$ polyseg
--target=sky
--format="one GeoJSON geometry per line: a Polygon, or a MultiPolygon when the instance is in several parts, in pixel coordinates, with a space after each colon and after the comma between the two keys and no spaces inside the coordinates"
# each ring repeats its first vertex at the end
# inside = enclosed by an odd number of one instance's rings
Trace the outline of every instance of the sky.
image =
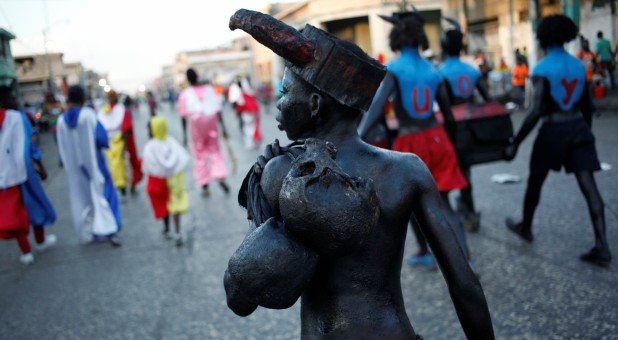
{"type": "Polygon", "coordinates": [[[45,48],[43,31],[47,32],[47,44],[49,52],[62,52],[64,62],[81,62],[84,67],[99,73],[108,74],[108,81],[114,89],[133,93],[143,84],[148,86],[152,80],[160,75],[163,66],[173,64],[177,52],[216,47],[246,33],[238,30],[233,32],[228,29],[229,17],[240,8],[259,10],[269,3],[278,2],[294,2],[292,0],[138,0],[0,0],[0,26],[17,36],[10,44],[14,56],[44,53],[45,48]]]}

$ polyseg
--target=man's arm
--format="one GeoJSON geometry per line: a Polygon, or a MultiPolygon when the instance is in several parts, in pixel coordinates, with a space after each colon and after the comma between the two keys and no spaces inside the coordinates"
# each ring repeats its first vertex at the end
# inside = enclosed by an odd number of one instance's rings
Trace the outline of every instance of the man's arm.
{"type": "Polygon", "coordinates": [[[369,109],[363,116],[358,128],[358,133],[363,140],[367,134],[384,114],[384,108],[387,102],[388,98],[392,95],[395,90],[395,83],[396,79],[393,73],[387,71],[387,72],[381,83],[381,84],[373,98],[372,102],[369,109]]]}
{"type": "Polygon", "coordinates": [[[590,90],[587,81],[584,85],[584,87],[580,104],[581,110],[585,120],[589,127],[591,127],[592,120],[592,116],[595,110],[594,104],[590,95],[590,90]]]}
{"type": "Polygon", "coordinates": [[[516,135],[511,145],[505,149],[505,160],[511,160],[514,158],[518,148],[521,143],[527,136],[538,122],[543,111],[543,99],[549,89],[546,80],[542,77],[536,76],[532,78],[533,86],[533,95],[531,105],[526,117],[520,129],[516,135]]]}
{"type": "Polygon", "coordinates": [[[532,103],[526,117],[513,142],[517,147],[527,137],[541,117],[541,113],[543,112],[543,98],[547,90],[547,85],[548,85],[543,77],[536,76],[532,78],[532,86],[534,90],[532,97],[532,103]]]}
{"type": "Polygon", "coordinates": [[[490,95],[486,85],[485,82],[481,81],[477,81],[476,86],[476,88],[481,96],[485,102],[488,102],[492,100],[491,95],[490,95]]]}
{"type": "Polygon", "coordinates": [[[446,86],[446,80],[443,80],[441,84],[439,85],[438,90],[436,97],[436,100],[438,104],[444,120],[444,127],[452,143],[455,144],[456,132],[456,124],[450,107],[450,103],[446,86]]]}
{"type": "Polygon", "coordinates": [[[447,221],[446,214],[438,189],[428,169],[419,159],[409,173],[415,174],[414,186],[416,191],[415,198],[414,213],[443,274],[452,300],[460,322],[468,339],[494,339],[493,327],[486,299],[480,283],[470,268],[454,232],[447,221]]]}

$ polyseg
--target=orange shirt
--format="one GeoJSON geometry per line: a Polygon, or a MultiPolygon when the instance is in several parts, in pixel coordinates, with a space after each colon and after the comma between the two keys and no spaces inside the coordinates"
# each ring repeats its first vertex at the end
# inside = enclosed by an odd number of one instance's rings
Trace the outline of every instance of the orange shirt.
{"type": "Polygon", "coordinates": [[[577,58],[579,58],[584,63],[586,70],[586,79],[589,83],[592,79],[595,67],[597,63],[597,58],[595,53],[590,51],[586,51],[582,50],[576,54],[577,58]]]}
{"type": "Polygon", "coordinates": [[[512,84],[515,86],[524,86],[526,77],[529,75],[528,71],[528,67],[524,64],[519,64],[521,65],[516,65],[513,67],[512,74],[512,84]]]}

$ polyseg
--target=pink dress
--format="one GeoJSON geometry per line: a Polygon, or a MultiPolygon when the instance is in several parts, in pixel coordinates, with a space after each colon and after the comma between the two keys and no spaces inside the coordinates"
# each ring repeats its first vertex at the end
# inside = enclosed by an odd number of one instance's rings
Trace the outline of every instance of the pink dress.
{"type": "Polygon", "coordinates": [[[225,163],[225,159],[219,144],[219,128],[218,130],[219,115],[222,109],[222,98],[214,89],[211,85],[196,85],[184,89],[179,96],[177,110],[179,114],[188,119],[190,123],[190,131],[193,161],[194,167],[194,175],[196,180],[201,187],[208,184],[213,180],[218,180],[227,177],[228,173],[227,167],[225,163]]]}

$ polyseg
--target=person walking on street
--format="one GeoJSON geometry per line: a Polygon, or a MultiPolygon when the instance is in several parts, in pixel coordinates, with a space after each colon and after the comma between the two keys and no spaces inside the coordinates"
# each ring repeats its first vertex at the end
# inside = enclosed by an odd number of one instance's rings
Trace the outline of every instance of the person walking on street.
{"type": "Polygon", "coordinates": [[[511,160],[515,157],[518,147],[532,130],[539,120],[543,121],[532,150],[529,167],[530,171],[523,205],[523,219],[519,221],[508,217],[505,222],[508,229],[527,242],[533,242],[532,225],[534,213],[540,200],[541,189],[550,170],[559,171],[563,166],[567,173],[574,173],[582,193],[587,203],[595,238],[595,245],[590,251],[580,256],[580,260],[601,266],[608,266],[612,260],[606,236],[606,226],[603,201],[596,184],[593,173],[601,169],[595,146],[595,138],[591,130],[593,109],[586,79],[586,71],[583,63],[564,49],[564,44],[576,38],[578,33],[578,28],[572,20],[563,15],[550,15],[543,19],[537,28],[537,37],[541,47],[546,51],[546,56],[534,69],[532,78],[534,90],[531,108],[521,127],[510,146],[505,149],[505,159],[511,160]]]}
{"type": "MultiPolygon", "coordinates": [[[[457,105],[474,102],[474,92],[477,91],[480,96],[486,102],[490,100],[490,96],[485,83],[481,81],[481,73],[477,69],[460,59],[460,55],[463,48],[463,39],[464,35],[458,22],[447,17],[446,20],[453,24],[453,28],[446,31],[441,41],[442,50],[446,60],[438,67],[439,74],[446,80],[445,84],[449,95],[449,101],[451,105],[457,105]]],[[[480,213],[476,211],[472,193],[471,176],[471,166],[465,163],[458,157],[460,167],[469,185],[461,189],[457,204],[458,209],[462,222],[464,230],[475,232],[479,230],[480,226],[480,213]]]]}
{"type": "Polygon", "coordinates": [[[0,151],[0,204],[3,213],[0,222],[0,239],[16,239],[22,254],[19,259],[23,264],[30,264],[34,262],[34,257],[30,243],[27,237],[31,224],[36,243],[34,249],[38,251],[43,251],[56,243],[56,236],[52,234],[45,236],[46,226],[52,225],[56,219],[56,214],[54,209],[43,189],[40,180],[46,180],[47,174],[40,158],[41,156],[37,146],[32,142],[32,126],[25,114],[17,110],[18,105],[10,86],[0,86],[0,151]]]}
{"type": "Polygon", "coordinates": [[[128,169],[125,162],[125,151],[129,156],[129,162],[131,169],[131,178],[130,189],[132,193],[136,193],[136,187],[143,177],[134,137],[132,120],[130,112],[125,105],[119,102],[116,92],[112,90],[107,95],[109,101],[109,105],[100,110],[97,116],[98,121],[103,125],[107,134],[110,145],[107,154],[115,187],[120,191],[123,199],[126,199],[128,182],[128,169]]]}
{"type": "Polygon", "coordinates": [[[260,129],[260,109],[259,104],[250,85],[247,77],[238,76],[235,82],[231,84],[228,90],[228,100],[234,107],[238,116],[240,117],[241,123],[240,122],[245,148],[249,150],[259,147],[262,140],[260,129]]]}
{"type": "Polygon", "coordinates": [[[529,71],[521,56],[517,56],[515,62],[516,60],[516,64],[512,70],[512,83],[514,90],[514,102],[520,109],[524,107],[525,101],[525,88],[526,80],[529,75],[529,71]]]}
{"type": "Polygon", "coordinates": [[[581,60],[584,64],[586,71],[586,81],[590,89],[593,85],[593,76],[597,71],[600,67],[596,54],[590,50],[589,41],[584,37],[580,35],[581,50],[576,53],[576,57],[581,60]]]}
{"type": "Polygon", "coordinates": [[[80,242],[85,243],[96,241],[106,241],[117,247],[121,244],[117,234],[122,226],[118,197],[106,161],[103,151],[109,147],[108,135],[101,123],[97,121],[95,112],[92,108],[84,106],[85,92],[79,85],[69,87],[68,96],[69,109],[62,115],[58,125],[58,137],[60,156],[64,163],[67,172],[71,212],[75,229],[80,242]]]}
{"type": "Polygon", "coordinates": [[[163,219],[164,227],[163,234],[165,238],[174,240],[178,247],[183,244],[181,233],[180,215],[189,211],[189,199],[187,194],[183,169],[187,166],[190,157],[185,149],[180,145],[176,139],[167,133],[167,120],[161,116],[156,116],[151,118],[148,126],[150,139],[144,146],[142,170],[148,176],[147,189],[155,219],[163,219]],[[175,234],[170,233],[170,215],[172,216],[175,228],[175,234]]]}
{"type": "Polygon", "coordinates": [[[149,110],[151,117],[154,117],[156,114],[157,106],[157,102],[152,91],[148,91],[147,94],[147,102],[149,109],[149,110]]]}
{"type": "Polygon", "coordinates": [[[194,69],[190,68],[185,72],[190,85],[182,91],[178,100],[177,110],[180,115],[188,119],[190,124],[190,131],[195,179],[202,188],[202,195],[209,196],[209,185],[213,180],[218,181],[225,194],[229,193],[229,187],[225,180],[228,174],[224,156],[220,146],[220,139],[219,124],[221,128],[223,138],[228,137],[222,117],[222,96],[218,95],[211,84],[199,84],[197,74],[194,69]]]}
{"type": "Polygon", "coordinates": [[[602,31],[598,31],[597,36],[598,40],[597,41],[595,50],[604,75],[609,78],[609,83],[612,89],[615,87],[614,78],[614,72],[616,65],[613,56],[611,44],[608,40],[604,38],[602,31]]]}
{"type": "MultiPolygon", "coordinates": [[[[476,267],[471,258],[464,231],[459,218],[452,208],[448,197],[450,191],[464,189],[468,184],[459,166],[453,144],[455,140],[456,129],[449,102],[446,82],[433,65],[420,56],[419,48],[427,46],[427,39],[424,29],[424,20],[416,11],[382,18],[394,25],[389,36],[391,50],[401,52],[400,56],[387,64],[387,71],[380,87],[376,93],[369,109],[359,124],[359,134],[363,139],[383,114],[384,108],[390,97],[394,97],[393,104],[399,124],[398,135],[391,148],[396,151],[415,154],[423,160],[433,176],[438,187],[448,220],[457,237],[458,242],[472,269],[476,272],[476,267]],[[434,99],[444,115],[444,125],[439,123],[433,111],[434,99]]],[[[412,215],[410,221],[419,245],[419,252],[407,260],[410,265],[424,265],[430,267],[435,266],[416,216],[412,215]]]]}

